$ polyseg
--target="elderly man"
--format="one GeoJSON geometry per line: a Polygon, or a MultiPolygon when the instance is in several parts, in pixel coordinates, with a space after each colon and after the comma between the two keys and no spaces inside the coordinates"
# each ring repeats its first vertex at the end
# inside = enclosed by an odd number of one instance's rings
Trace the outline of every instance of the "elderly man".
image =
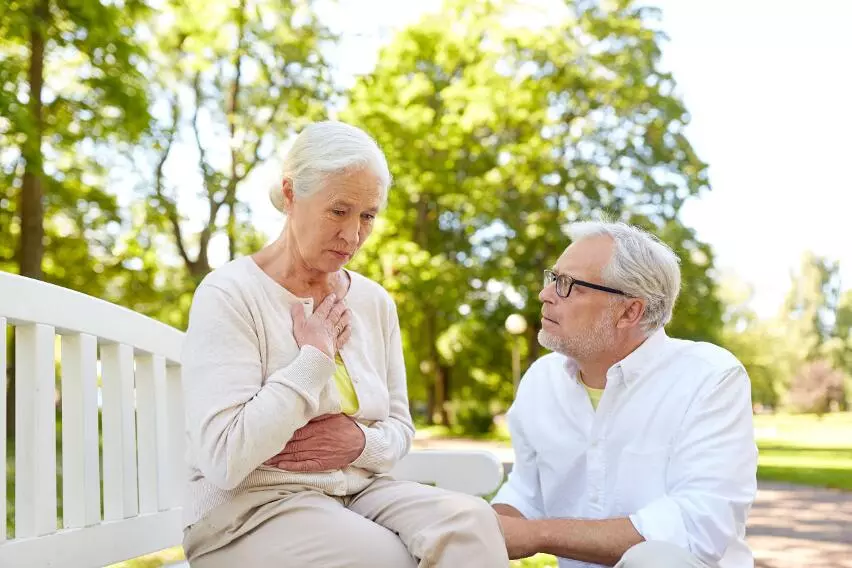
{"type": "Polygon", "coordinates": [[[542,552],[560,556],[560,568],[601,565],[628,568],[706,567],[735,568],[753,567],[753,558],[744,538],[748,513],[756,492],[756,447],[753,435],[749,378],[739,361],[726,350],[711,344],[669,338],[664,331],[680,289],[679,262],[672,250],[645,232],[626,224],[585,222],[571,226],[571,242],[552,270],[545,270],[540,344],[554,352],[536,361],[526,373],[507,417],[516,457],[514,469],[492,503],[500,518],[511,559],[542,552]]]}

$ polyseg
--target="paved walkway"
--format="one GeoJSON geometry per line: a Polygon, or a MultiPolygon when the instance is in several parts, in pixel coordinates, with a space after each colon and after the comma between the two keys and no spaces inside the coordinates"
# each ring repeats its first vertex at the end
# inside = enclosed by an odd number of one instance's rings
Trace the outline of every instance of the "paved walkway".
{"type": "MultiPolygon", "coordinates": [[[[774,483],[761,483],[756,501],[751,512],[748,533],[748,540],[755,554],[756,568],[852,568],[852,492],[845,492],[774,483]]],[[[514,458],[511,448],[488,442],[479,442],[460,440],[415,440],[415,448],[450,449],[483,449],[495,453],[509,471],[514,458]]]]}
{"type": "Polygon", "coordinates": [[[752,510],[748,531],[748,539],[755,553],[757,568],[852,568],[852,493],[781,484],[762,483],[759,489],[758,498],[752,510]]]}

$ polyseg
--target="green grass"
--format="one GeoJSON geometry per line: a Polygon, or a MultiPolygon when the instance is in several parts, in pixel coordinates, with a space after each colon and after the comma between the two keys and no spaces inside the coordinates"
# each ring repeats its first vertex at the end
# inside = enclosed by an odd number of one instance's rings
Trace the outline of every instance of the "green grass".
{"type": "Polygon", "coordinates": [[[822,487],[852,490],[852,413],[836,413],[819,418],[812,415],[779,415],[754,417],[759,451],[758,477],[763,480],[787,482],[822,487]]]}
{"type": "Polygon", "coordinates": [[[440,425],[431,425],[427,426],[417,426],[417,439],[462,439],[482,441],[490,441],[506,443],[510,443],[510,436],[508,430],[503,426],[496,427],[490,432],[486,433],[472,434],[455,431],[446,426],[440,425]]]}

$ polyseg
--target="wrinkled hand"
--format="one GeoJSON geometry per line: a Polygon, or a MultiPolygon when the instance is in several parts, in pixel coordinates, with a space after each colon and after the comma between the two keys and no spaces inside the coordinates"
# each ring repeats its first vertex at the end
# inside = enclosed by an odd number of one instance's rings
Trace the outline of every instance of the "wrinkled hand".
{"type": "Polygon", "coordinates": [[[317,417],[301,428],[297,430],[281,452],[263,463],[284,470],[296,472],[313,472],[337,470],[349,465],[362,453],[366,442],[364,433],[353,419],[343,414],[331,414],[317,417]]]}
{"type": "Polygon", "coordinates": [[[351,335],[350,318],[350,313],[342,299],[337,299],[336,294],[332,293],[325,297],[311,316],[306,318],[302,304],[296,303],[291,308],[291,313],[293,320],[293,332],[297,343],[300,348],[305,345],[312,345],[333,359],[337,351],[347,342],[351,335]]]}
{"type": "Polygon", "coordinates": [[[535,555],[539,552],[535,534],[533,521],[527,519],[512,516],[498,515],[499,521],[501,525],[509,558],[513,560],[524,558],[535,555]]]}

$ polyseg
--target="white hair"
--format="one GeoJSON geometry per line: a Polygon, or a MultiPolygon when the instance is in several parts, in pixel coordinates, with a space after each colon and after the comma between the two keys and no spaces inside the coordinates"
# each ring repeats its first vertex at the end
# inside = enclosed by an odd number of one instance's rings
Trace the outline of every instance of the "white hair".
{"type": "Polygon", "coordinates": [[[601,275],[607,285],[621,290],[628,294],[646,300],[646,308],[640,323],[647,335],[665,326],[671,319],[674,306],[680,291],[681,281],[679,258],[672,249],[653,235],[637,227],[620,222],[589,222],[572,223],[568,228],[568,233],[573,242],[596,236],[609,236],[615,243],[613,255],[601,275]]]}
{"type": "MultiPolygon", "coordinates": [[[[391,184],[391,176],[385,156],[375,140],[362,130],[354,126],[339,121],[323,121],[309,125],[300,132],[284,159],[283,176],[291,180],[296,197],[308,197],[320,189],[328,175],[355,169],[367,168],[378,177],[381,187],[381,204],[385,205],[388,190],[391,184]]],[[[280,184],[270,188],[269,196],[274,207],[283,212],[285,203],[280,184]]]]}

